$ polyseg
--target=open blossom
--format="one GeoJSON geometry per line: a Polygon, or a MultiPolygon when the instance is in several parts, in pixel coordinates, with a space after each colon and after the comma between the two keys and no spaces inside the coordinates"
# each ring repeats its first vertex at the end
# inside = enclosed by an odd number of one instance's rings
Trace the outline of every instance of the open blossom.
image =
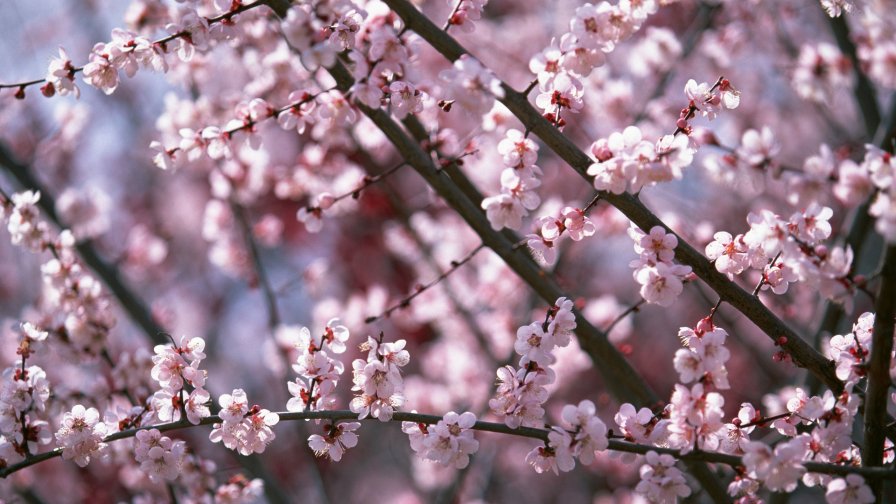
{"type": "Polygon", "coordinates": [[[614,417],[614,421],[619,427],[621,432],[627,441],[632,442],[646,444],[652,444],[660,442],[666,437],[666,430],[670,422],[655,415],[650,409],[643,407],[638,411],[631,403],[624,403],[614,417]]]}
{"type": "Polygon", "coordinates": [[[444,99],[453,99],[462,107],[472,114],[481,115],[489,111],[494,103],[495,98],[503,98],[504,92],[499,79],[476,59],[464,54],[454,62],[452,69],[442,71],[438,76],[447,83],[447,95],[444,99]]]}
{"type": "Polygon", "coordinates": [[[591,49],[598,49],[604,52],[611,52],[617,43],[627,38],[639,28],[641,21],[624,10],[621,5],[613,5],[605,1],[595,4],[587,3],[576,9],[575,16],[570,22],[570,31],[584,47],[591,49]]]}
{"type": "Polygon", "coordinates": [[[817,102],[828,101],[835,90],[848,88],[851,84],[852,74],[852,66],[849,59],[832,44],[828,43],[822,43],[815,45],[806,44],[802,46],[793,75],[792,85],[800,97],[817,102]]]}
{"type": "MultiPolygon", "coordinates": [[[[451,26],[456,26],[466,33],[471,33],[475,30],[475,26],[473,22],[479,20],[482,12],[489,0],[459,0],[453,14],[447,23],[451,26]]],[[[455,0],[449,0],[449,3],[455,4],[455,0]]]]}
{"type": "Polygon", "coordinates": [[[235,422],[240,420],[245,416],[249,409],[246,393],[241,389],[235,389],[232,394],[221,394],[218,401],[221,408],[219,415],[224,422],[235,422]]]}
{"type": "Polygon", "coordinates": [[[310,436],[308,440],[309,447],[313,450],[318,457],[326,455],[332,460],[336,462],[340,461],[346,450],[357,445],[358,439],[358,435],[354,432],[361,426],[360,422],[342,422],[335,424],[327,424],[323,425],[325,434],[321,435],[315,434],[310,436]]]}
{"type": "Polygon", "coordinates": [[[646,301],[664,306],[670,306],[676,300],[683,290],[683,278],[691,272],[691,267],[660,262],[653,266],[645,266],[635,270],[635,280],[641,285],[640,294],[646,301]]]}
{"type": "Polygon", "coordinates": [[[641,479],[634,490],[644,495],[652,502],[661,503],[667,503],[676,502],[678,498],[690,495],[691,491],[682,472],[674,466],[676,461],[670,454],[659,454],[650,450],[646,455],[646,463],[639,469],[641,479]]]}
{"type": "Polygon", "coordinates": [[[528,138],[521,131],[514,129],[510,129],[505,133],[505,137],[498,143],[497,148],[498,153],[502,156],[503,165],[512,168],[522,168],[534,166],[537,159],[539,147],[534,141],[528,138]]]}
{"type": "Polygon", "coordinates": [[[394,411],[404,405],[405,400],[400,369],[409,362],[409,353],[404,349],[405,339],[390,343],[381,343],[369,336],[365,345],[368,350],[367,359],[354,359],[353,364],[353,385],[352,390],[358,393],[350,404],[350,408],[361,419],[372,416],[384,422],[391,420],[394,411]]]}
{"type": "Polygon", "coordinates": [[[40,211],[37,205],[41,196],[39,192],[27,190],[12,194],[10,198],[13,204],[12,211],[6,216],[7,226],[11,241],[15,245],[22,244],[30,250],[39,250],[49,238],[47,224],[40,217],[40,211]]]}
{"type": "Polygon", "coordinates": [[[584,399],[577,405],[568,404],[563,407],[561,414],[564,428],[572,433],[572,454],[577,457],[583,464],[590,465],[594,460],[595,452],[604,450],[608,447],[607,427],[596,415],[596,408],[593,402],[584,399]]]}
{"type": "Polygon", "coordinates": [[[140,465],[140,469],[154,481],[173,480],[179,476],[185,455],[186,445],[185,441],[174,441],[170,438],[161,434],[157,429],[139,430],[135,437],[135,459],[140,465]]]}
{"type": "Polygon", "coordinates": [[[343,16],[329,28],[331,32],[329,41],[339,52],[355,48],[355,42],[356,35],[360,30],[361,24],[366,16],[366,12],[352,9],[343,16]]]}
{"type": "Polygon", "coordinates": [[[444,466],[453,467],[460,469],[467,467],[470,456],[478,451],[479,443],[473,436],[472,428],[475,424],[476,418],[474,414],[470,412],[459,414],[452,411],[446,414],[437,424],[426,427],[424,432],[420,426],[409,422],[404,422],[403,429],[411,438],[411,447],[423,458],[437,462],[444,466]]]}
{"type": "Polygon", "coordinates": [[[843,478],[838,478],[831,481],[827,486],[825,497],[828,504],[869,504],[875,502],[875,497],[869,486],[865,482],[863,477],[857,474],[850,474],[843,478]]]}
{"type": "Polygon", "coordinates": [[[203,52],[208,49],[210,40],[209,31],[209,24],[207,18],[198,14],[195,10],[190,9],[181,18],[179,23],[170,23],[166,25],[166,31],[170,34],[184,33],[187,35],[178,37],[173,41],[176,45],[176,54],[182,61],[187,62],[191,60],[197,51],[203,52]]]}
{"type": "Polygon", "coordinates": [[[102,454],[106,447],[103,439],[107,432],[106,425],[100,421],[99,412],[94,408],[87,408],[77,403],[70,412],[64,413],[62,423],[55,435],[58,445],[62,450],[62,457],[67,460],[73,460],[81,467],[86,467],[92,458],[102,454]]]}
{"type": "Polygon", "coordinates": [[[750,265],[750,251],[748,246],[743,239],[743,234],[733,238],[729,232],[721,231],[714,234],[714,240],[707,245],[705,251],[707,258],[713,261],[715,266],[718,271],[727,275],[731,278],[735,275],[739,274],[750,265]]]}
{"type": "Polygon", "coordinates": [[[94,47],[90,55],[90,61],[84,66],[83,73],[85,82],[99,89],[108,95],[114,92],[119,83],[118,69],[111,63],[109,49],[105,43],[97,43],[94,47]]]}
{"type": "Polygon", "coordinates": [[[576,77],[564,72],[558,74],[546,84],[540,86],[541,93],[537,96],[535,102],[537,106],[543,110],[545,114],[552,114],[556,117],[561,116],[564,110],[568,110],[574,113],[578,112],[584,107],[583,96],[583,85],[576,77]]]}
{"type": "Polygon", "coordinates": [[[76,98],[80,98],[80,90],[76,84],[74,77],[74,67],[65,50],[61,47],[59,49],[59,57],[52,59],[49,65],[46,79],[49,84],[53,86],[53,90],[63,96],[72,93],[76,98]]]}
{"type": "Polygon", "coordinates": [[[483,199],[481,207],[486,210],[486,215],[493,229],[499,230],[505,227],[517,230],[522,224],[522,218],[528,215],[529,210],[536,208],[541,202],[540,198],[534,189],[541,185],[540,179],[532,177],[518,179],[516,186],[503,188],[501,194],[483,199]]]}
{"type": "Polygon", "coordinates": [[[572,440],[569,434],[562,430],[551,430],[548,435],[549,439],[548,446],[540,446],[535,448],[527,454],[526,460],[534,469],[539,474],[550,470],[558,475],[560,471],[567,472],[571,471],[575,466],[575,461],[573,456],[569,449],[572,440]]]}
{"type": "Polygon", "coordinates": [[[249,408],[245,392],[240,389],[235,389],[232,394],[222,394],[219,398],[221,423],[215,423],[208,439],[213,443],[222,442],[226,448],[236,451],[243,455],[248,455],[254,453],[262,453],[265,449],[276,437],[271,428],[279,422],[279,415],[256,405],[249,408]]]}
{"type": "Polygon", "coordinates": [[[417,114],[423,110],[423,93],[408,82],[402,81],[394,81],[389,85],[390,96],[391,112],[399,119],[403,119],[409,114],[417,114]]]}
{"type": "Polygon", "coordinates": [[[50,395],[50,388],[45,371],[38,366],[29,366],[24,369],[20,367],[7,367],[2,374],[2,383],[0,383],[0,407],[10,407],[18,416],[32,409],[39,411],[44,411],[50,395]]]}
{"type": "Polygon", "coordinates": [[[767,444],[760,442],[751,442],[746,445],[743,460],[748,475],[761,481],[769,490],[791,492],[797,487],[799,479],[807,472],[801,462],[808,451],[809,435],[803,434],[788,441],[780,443],[772,450],[767,444]]]}

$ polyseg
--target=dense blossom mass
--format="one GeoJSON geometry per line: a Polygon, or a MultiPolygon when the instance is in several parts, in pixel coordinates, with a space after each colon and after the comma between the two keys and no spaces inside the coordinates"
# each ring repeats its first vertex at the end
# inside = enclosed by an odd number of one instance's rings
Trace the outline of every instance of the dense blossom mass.
{"type": "Polygon", "coordinates": [[[896,476],[894,325],[896,318],[896,18],[883,0],[657,1],[523,2],[508,0],[131,0],[121,15],[108,6],[74,5],[56,14],[19,1],[9,8],[23,25],[10,27],[0,78],[0,349],[0,502],[549,502],[760,502],[784,500],[855,504],[886,501],[896,476]],[[96,27],[110,24],[111,34],[98,40],[96,27]]]}

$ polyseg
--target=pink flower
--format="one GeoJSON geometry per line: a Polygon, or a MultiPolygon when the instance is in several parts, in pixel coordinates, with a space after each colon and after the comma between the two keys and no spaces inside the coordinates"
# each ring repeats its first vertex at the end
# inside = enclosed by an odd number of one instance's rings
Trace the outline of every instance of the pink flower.
{"type": "Polygon", "coordinates": [[[552,351],[554,347],[553,338],[549,335],[544,333],[541,327],[541,323],[536,322],[526,326],[520,327],[517,332],[517,338],[513,349],[527,361],[534,361],[546,365],[551,363],[553,359],[552,351]]]}
{"type": "Polygon", "coordinates": [[[464,54],[454,62],[452,69],[442,71],[439,75],[440,79],[446,82],[448,95],[444,98],[456,100],[457,104],[472,114],[481,115],[489,111],[494,103],[495,98],[503,98],[504,94],[501,82],[491,71],[486,68],[476,59],[464,54]]]}
{"type": "Polygon", "coordinates": [[[641,285],[640,294],[647,302],[658,304],[662,306],[670,306],[676,300],[683,290],[683,278],[691,272],[690,266],[672,265],[661,262],[653,266],[645,266],[638,269],[634,272],[635,280],[641,285]]]}
{"type": "Polygon", "coordinates": [[[611,52],[614,48],[616,43],[628,37],[638,28],[640,23],[623,11],[620,5],[613,5],[607,2],[600,2],[597,6],[587,3],[576,9],[575,16],[570,23],[570,31],[585,48],[592,49],[599,49],[605,52],[611,52]]]}
{"type": "Polygon", "coordinates": [[[97,43],[94,47],[90,55],[90,61],[84,66],[83,73],[85,82],[99,89],[108,95],[114,92],[119,83],[118,71],[111,61],[110,48],[105,44],[101,43],[97,43]]]}
{"type": "Polygon", "coordinates": [[[614,420],[619,427],[626,440],[632,442],[646,444],[651,444],[659,442],[665,438],[668,420],[660,420],[658,416],[655,416],[651,410],[645,407],[637,411],[631,403],[624,403],[614,417],[614,420]]]}
{"type": "Polygon", "coordinates": [[[277,117],[277,122],[285,130],[295,128],[298,134],[302,134],[305,130],[306,125],[310,123],[313,119],[311,115],[315,107],[315,103],[307,92],[298,90],[290,93],[288,99],[292,105],[286,110],[280,113],[277,117]]]}
{"type": "Polygon", "coordinates": [[[81,467],[86,467],[92,458],[102,454],[107,446],[103,439],[107,432],[106,425],[100,421],[99,414],[95,408],[87,408],[77,403],[70,412],[64,413],[62,423],[55,435],[58,445],[62,450],[62,458],[68,460],[73,460],[81,467]]]}
{"type": "Polygon", "coordinates": [[[76,98],[80,98],[80,90],[76,84],[74,78],[74,66],[63,48],[59,46],[59,57],[52,59],[49,65],[46,79],[48,83],[52,85],[54,90],[63,96],[72,93],[76,98]]]}
{"type": "Polygon", "coordinates": [[[232,394],[221,394],[218,401],[221,408],[219,415],[224,422],[240,422],[249,410],[246,394],[242,389],[234,389],[232,394]]]}
{"type": "Polygon", "coordinates": [[[210,398],[209,392],[201,388],[195,388],[189,395],[185,405],[188,420],[191,424],[198,425],[201,421],[201,419],[210,416],[210,411],[208,405],[210,398]]]}
{"type": "Polygon", "coordinates": [[[596,408],[592,401],[584,400],[577,405],[565,405],[562,410],[561,416],[564,422],[564,428],[573,432],[573,445],[572,454],[578,457],[583,464],[590,465],[594,460],[595,452],[605,450],[608,446],[607,427],[596,415],[596,408]]]}
{"type": "Polygon", "coordinates": [[[583,92],[583,85],[577,78],[565,72],[557,74],[554,78],[547,83],[540,86],[541,93],[536,98],[535,102],[537,106],[543,110],[545,114],[553,114],[558,117],[566,110],[576,113],[583,108],[584,104],[582,100],[583,92]]]}
{"type": "Polygon", "coordinates": [[[537,159],[539,148],[535,142],[528,138],[521,132],[515,129],[510,129],[505,133],[505,137],[498,143],[497,148],[498,153],[502,156],[502,160],[505,166],[512,168],[522,168],[534,166],[537,159]]]}
{"type": "Polygon", "coordinates": [[[409,114],[417,114],[423,110],[423,100],[424,94],[410,83],[403,81],[394,81],[389,85],[390,95],[391,112],[399,119],[403,119],[409,114]]]}
{"type": "Polygon", "coordinates": [[[857,474],[850,474],[843,478],[838,478],[831,481],[827,486],[827,490],[825,495],[827,503],[832,504],[869,504],[875,502],[874,494],[861,476],[857,474]]]}
{"type": "Polygon", "coordinates": [[[331,32],[329,39],[329,43],[339,52],[355,48],[355,41],[356,35],[360,30],[361,24],[366,16],[366,12],[355,9],[351,9],[332,25],[329,28],[331,32]]]}
{"type": "Polygon", "coordinates": [[[465,412],[460,415],[452,411],[444,416],[436,425],[429,427],[427,432],[422,439],[423,457],[437,462],[445,466],[461,469],[469,465],[469,457],[478,450],[479,442],[474,439],[472,429],[476,422],[476,416],[470,412],[465,412]]]}
{"type": "Polygon", "coordinates": [[[173,480],[179,476],[185,454],[186,446],[185,441],[174,441],[163,435],[156,429],[138,431],[136,435],[135,452],[135,460],[141,464],[140,468],[152,481],[173,480]]]}
{"type": "Polygon", "coordinates": [[[762,168],[773,166],[775,159],[780,150],[780,145],[774,137],[774,135],[769,127],[763,127],[761,132],[752,129],[748,130],[743,134],[740,147],[737,150],[738,159],[751,167],[758,168],[762,168]]]}
{"type": "Polygon", "coordinates": [[[748,248],[744,240],[744,236],[740,235],[733,237],[729,232],[721,231],[714,234],[714,240],[707,245],[705,251],[707,258],[713,261],[715,266],[718,271],[727,275],[731,278],[735,275],[740,273],[749,266],[748,248]]]}
{"type": "Polygon", "coordinates": [[[326,455],[332,460],[336,462],[340,461],[346,450],[357,445],[358,439],[358,435],[354,432],[361,426],[360,422],[342,422],[334,425],[326,424],[324,426],[325,435],[321,436],[316,434],[310,436],[308,440],[309,447],[313,450],[318,457],[326,455]]]}
{"type": "Polygon", "coordinates": [[[801,463],[808,450],[809,435],[803,434],[788,441],[778,444],[773,451],[769,446],[761,442],[750,442],[746,444],[743,462],[749,476],[758,479],[770,490],[791,492],[797,487],[799,479],[805,474],[806,470],[801,463]]]}
{"type": "Polygon", "coordinates": [[[646,463],[640,469],[641,480],[636,486],[635,491],[644,495],[652,502],[674,502],[680,497],[686,497],[692,493],[682,472],[674,467],[675,459],[669,454],[659,454],[651,450],[646,456],[646,463]]]}

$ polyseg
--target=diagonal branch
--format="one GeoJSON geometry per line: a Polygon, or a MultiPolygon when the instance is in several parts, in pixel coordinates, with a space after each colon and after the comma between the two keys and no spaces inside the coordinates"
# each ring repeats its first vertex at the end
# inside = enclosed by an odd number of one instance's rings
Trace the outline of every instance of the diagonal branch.
{"type": "MultiPolygon", "coordinates": [[[[676,259],[687,265],[725,301],[741,312],[792,356],[797,364],[807,368],[836,393],[843,391],[843,383],[836,377],[834,364],[808,344],[791,328],[781,320],[756,298],[715,269],[706,257],[677,235],[679,243],[675,251],[676,259]]],[[[586,172],[592,160],[548,121],[530,104],[526,96],[501,83],[506,96],[500,100],[518,119],[582,177],[590,183],[592,178],[586,172]]],[[[387,5],[402,18],[408,28],[417,33],[451,62],[468,52],[449,35],[443,32],[406,0],[383,0],[387,5]]],[[[655,226],[660,226],[670,233],[675,233],[635,197],[626,193],[620,195],[601,193],[602,197],[619,210],[643,230],[648,230],[655,226]]]]}
{"type": "MultiPolygon", "coordinates": [[[[519,239],[508,239],[509,232],[500,233],[493,230],[482,210],[468,198],[448,174],[435,166],[431,158],[414,139],[410,138],[398,123],[381,109],[373,109],[357,103],[358,108],[381,130],[408,163],[467,223],[480,237],[485,245],[491,249],[546,302],[553,303],[558,297],[567,297],[550,277],[543,272],[528,255],[519,253],[515,244],[519,239]]],[[[658,399],[656,394],[602,332],[576,311],[576,333],[581,346],[595,364],[596,369],[604,375],[606,385],[619,400],[633,402],[637,404],[655,404],[658,399]]],[[[704,463],[691,462],[688,468],[715,502],[724,502],[728,500],[725,488],[704,463]]],[[[337,83],[337,87],[345,93],[350,89],[354,82],[352,76],[342,64],[338,62],[329,70],[337,83]]]]}
{"type": "MultiPolygon", "coordinates": [[[[155,345],[168,343],[168,339],[163,335],[164,329],[155,320],[150,309],[141,298],[135,295],[133,290],[121,277],[117,269],[102,258],[90,240],[77,242],[76,247],[81,258],[102,280],[134,323],[140,327],[150,341],[155,345]]],[[[58,227],[62,229],[67,227],[56,212],[54,199],[45,186],[33,175],[30,167],[16,159],[6,146],[0,143],[0,163],[21,186],[40,192],[41,196],[38,205],[47,217],[58,227]]]]}

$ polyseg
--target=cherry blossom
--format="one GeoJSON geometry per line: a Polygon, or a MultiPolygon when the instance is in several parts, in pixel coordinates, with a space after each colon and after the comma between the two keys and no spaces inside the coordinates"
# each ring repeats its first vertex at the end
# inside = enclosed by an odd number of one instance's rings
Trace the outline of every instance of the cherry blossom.
{"type": "MultiPolygon", "coordinates": [[[[53,58],[49,65],[46,79],[48,84],[51,88],[53,93],[57,92],[62,96],[73,94],[76,98],[80,98],[80,90],[75,81],[74,76],[74,72],[75,68],[64,49],[60,46],[58,58],[53,58]]],[[[49,91],[44,91],[45,94],[49,91]]]]}
{"type": "Polygon", "coordinates": [[[501,83],[496,77],[477,60],[467,55],[463,55],[454,62],[452,69],[441,72],[439,76],[448,86],[446,99],[456,100],[457,104],[472,114],[482,114],[486,112],[492,107],[495,98],[502,98],[504,93],[501,83]]]}
{"type": "Polygon", "coordinates": [[[336,462],[340,461],[346,450],[357,445],[358,439],[358,435],[354,432],[362,425],[358,422],[339,422],[341,423],[331,425],[325,423],[324,428],[325,435],[322,436],[317,434],[310,436],[308,440],[309,447],[319,456],[327,455],[332,461],[336,462]]]}
{"type": "Polygon", "coordinates": [[[114,92],[119,84],[119,80],[118,71],[113,64],[111,60],[111,51],[107,44],[101,43],[97,43],[94,47],[90,57],[90,62],[84,66],[83,74],[85,82],[99,89],[108,95],[114,92]]]}
{"type": "Polygon", "coordinates": [[[446,414],[437,424],[427,427],[425,433],[418,428],[414,431],[413,424],[406,426],[402,429],[412,437],[411,445],[423,458],[437,462],[445,466],[452,466],[458,469],[467,468],[470,456],[478,450],[479,442],[474,439],[471,429],[476,421],[475,415],[469,411],[459,414],[452,411],[446,414]],[[414,439],[418,432],[422,437],[414,439]]]}
{"type": "Polygon", "coordinates": [[[680,497],[686,497],[692,493],[681,471],[674,467],[675,459],[667,454],[659,454],[651,450],[646,456],[646,463],[640,469],[640,481],[636,487],[636,491],[646,496],[650,501],[659,503],[674,502],[680,497]]]}
{"type": "Polygon", "coordinates": [[[107,432],[105,424],[100,421],[99,412],[94,408],[86,408],[82,405],[78,404],[73,407],[71,411],[64,414],[61,426],[55,434],[57,444],[62,450],[62,457],[67,460],[72,460],[81,467],[86,467],[93,457],[102,456],[107,446],[103,439],[107,432]]]}

